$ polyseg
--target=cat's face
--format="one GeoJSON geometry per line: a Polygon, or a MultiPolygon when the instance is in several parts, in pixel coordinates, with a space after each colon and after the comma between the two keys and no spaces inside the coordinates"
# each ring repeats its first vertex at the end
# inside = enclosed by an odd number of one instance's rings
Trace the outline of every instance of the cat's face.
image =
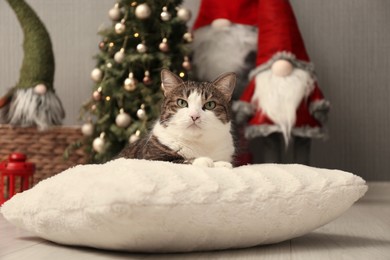
{"type": "Polygon", "coordinates": [[[163,69],[162,74],[162,83],[165,96],[161,111],[160,124],[167,128],[168,126],[177,130],[195,134],[204,131],[209,131],[216,128],[219,125],[225,125],[230,123],[230,103],[231,97],[235,84],[235,75],[232,73],[222,75],[213,82],[184,82],[178,77],[169,71],[163,69]]]}

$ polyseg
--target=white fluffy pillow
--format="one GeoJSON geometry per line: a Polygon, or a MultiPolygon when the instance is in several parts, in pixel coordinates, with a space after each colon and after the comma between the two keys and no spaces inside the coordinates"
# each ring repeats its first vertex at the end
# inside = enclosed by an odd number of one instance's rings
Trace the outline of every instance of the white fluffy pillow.
{"type": "Polygon", "coordinates": [[[149,252],[169,252],[237,248],[278,242],[300,236],[333,220],[346,210],[367,191],[367,187],[363,179],[347,172],[314,168],[301,165],[277,165],[271,164],[244,166],[232,169],[220,168],[201,168],[194,166],[152,161],[118,159],[102,165],[81,165],[67,170],[51,178],[41,182],[33,188],[15,196],[3,205],[1,211],[5,218],[17,226],[28,230],[43,238],[62,244],[87,246],[108,249],[149,252]]]}

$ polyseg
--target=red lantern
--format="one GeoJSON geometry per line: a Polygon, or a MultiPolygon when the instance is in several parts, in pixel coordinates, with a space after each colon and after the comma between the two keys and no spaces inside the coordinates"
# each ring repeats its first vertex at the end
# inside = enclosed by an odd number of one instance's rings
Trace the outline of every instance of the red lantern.
{"type": "Polygon", "coordinates": [[[7,200],[14,196],[16,192],[21,192],[30,188],[32,183],[33,174],[35,170],[35,164],[30,162],[26,162],[27,156],[21,153],[12,153],[7,160],[0,162],[0,174],[1,172],[0,181],[0,205],[4,203],[7,200]],[[16,188],[15,184],[18,179],[20,179],[20,189],[16,188]],[[4,187],[7,182],[7,188],[4,187]]]}

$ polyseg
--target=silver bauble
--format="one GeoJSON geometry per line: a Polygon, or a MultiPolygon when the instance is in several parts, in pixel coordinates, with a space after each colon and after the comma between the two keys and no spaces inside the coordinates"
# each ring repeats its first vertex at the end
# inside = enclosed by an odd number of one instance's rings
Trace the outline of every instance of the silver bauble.
{"type": "Polygon", "coordinates": [[[98,153],[102,153],[104,150],[105,142],[104,140],[101,136],[96,138],[93,141],[93,142],[92,146],[94,150],[98,153]]]}
{"type": "Polygon", "coordinates": [[[103,71],[98,68],[96,68],[92,70],[91,75],[91,79],[96,82],[100,82],[102,80],[103,76],[103,71]]]}
{"type": "Polygon", "coordinates": [[[179,8],[179,10],[177,12],[177,16],[180,20],[184,22],[188,22],[191,18],[192,16],[191,11],[185,8],[179,8]]]}
{"type": "Polygon", "coordinates": [[[92,135],[94,131],[94,127],[92,123],[86,123],[82,125],[81,130],[82,134],[85,136],[92,136],[92,135]]]}
{"type": "Polygon", "coordinates": [[[108,15],[111,20],[116,21],[120,19],[122,15],[121,11],[119,7],[119,4],[115,4],[115,6],[109,10],[108,15]]]}
{"type": "Polygon", "coordinates": [[[117,126],[122,128],[126,128],[131,123],[131,119],[130,115],[124,112],[123,109],[121,109],[119,114],[116,117],[115,121],[117,126]]]}
{"type": "Polygon", "coordinates": [[[141,120],[145,119],[146,117],[146,111],[143,109],[141,108],[137,110],[137,117],[141,120]]]}
{"type": "Polygon", "coordinates": [[[116,23],[115,26],[115,31],[117,34],[121,34],[125,32],[126,27],[124,23],[120,22],[121,23],[116,23]]]}
{"type": "Polygon", "coordinates": [[[122,47],[120,50],[121,51],[116,52],[114,56],[114,60],[118,63],[122,63],[124,61],[125,57],[125,51],[122,47]]]}
{"type": "Polygon", "coordinates": [[[135,14],[137,18],[141,19],[145,19],[149,18],[151,14],[151,10],[149,6],[145,3],[138,5],[135,10],[135,14]]]}
{"type": "Polygon", "coordinates": [[[171,14],[167,11],[167,7],[163,7],[163,10],[160,15],[162,21],[169,21],[171,18],[171,14]]]}
{"type": "Polygon", "coordinates": [[[139,43],[136,47],[137,51],[140,53],[145,53],[147,50],[147,48],[145,44],[143,43],[139,43]]]}

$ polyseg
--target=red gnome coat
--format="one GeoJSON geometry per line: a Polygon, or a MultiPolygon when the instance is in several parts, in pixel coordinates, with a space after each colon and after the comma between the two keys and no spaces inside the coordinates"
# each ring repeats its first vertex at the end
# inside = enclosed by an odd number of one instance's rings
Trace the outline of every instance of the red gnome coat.
{"type": "MultiPolygon", "coordinates": [[[[258,4],[258,31],[258,50],[256,62],[257,67],[250,73],[251,81],[239,100],[245,104],[250,104],[254,106],[254,113],[249,119],[245,134],[247,138],[252,138],[258,136],[266,136],[273,132],[284,132],[281,126],[276,123],[272,119],[264,110],[260,105],[254,104],[254,94],[259,82],[256,78],[260,74],[268,70],[272,70],[271,77],[289,77],[289,70],[300,69],[307,72],[312,80],[311,85],[306,88],[300,102],[296,107],[295,119],[288,133],[284,133],[287,140],[290,134],[303,137],[323,137],[322,124],[326,116],[329,106],[317,84],[314,72],[314,67],[311,63],[308,55],[292,9],[287,0],[260,0],[258,4]],[[280,62],[280,60],[285,61],[289,62],[280,62]]],[[[302,81],[301,84],[307,84],[302,81]]]]}

